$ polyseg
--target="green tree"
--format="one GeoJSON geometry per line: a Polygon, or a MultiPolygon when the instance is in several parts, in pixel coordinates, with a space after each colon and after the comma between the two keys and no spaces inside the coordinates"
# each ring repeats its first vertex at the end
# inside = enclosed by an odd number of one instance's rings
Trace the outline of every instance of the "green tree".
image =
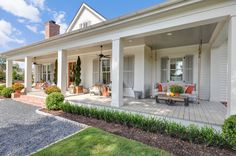
{"type": "Polygon", "coordinates": [[[55,64],[54,73],[54,77],[53,81],[56,85],[57,83],[57,77],[58,69],[57,71],[58,66],[58,62],[56,58],[55,64]]]}
{"type": "Polygon", "coordinates": [[[5,80],[5,76],[6,64],[6,59],[1,57],[0,58],[0,80],[5,80]]]}
{"type": "Polygon", "coordinates": [[[81,75],[81,61],[79,56],[78,56],[75,70],[75,85],[78,86],[79,86],[81,82],[81,77],[80,79],[81,75]]]}

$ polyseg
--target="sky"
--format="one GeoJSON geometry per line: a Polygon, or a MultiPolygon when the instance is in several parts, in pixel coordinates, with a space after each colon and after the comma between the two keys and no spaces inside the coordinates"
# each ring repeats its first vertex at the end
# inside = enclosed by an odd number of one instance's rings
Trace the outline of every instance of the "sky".
{"type": "Polygon", "coordinates": [[[65,32],[66,29],[70,23],[83,2],[84,2],[90,6],[109,20],[141,9],[146,8],[165,1],[166,0],[0,0],[0,52],[2,52],[33,43],[44,39],[44,24],[46,21],[53,20],[61,26],[61,33],[65,32]]]}

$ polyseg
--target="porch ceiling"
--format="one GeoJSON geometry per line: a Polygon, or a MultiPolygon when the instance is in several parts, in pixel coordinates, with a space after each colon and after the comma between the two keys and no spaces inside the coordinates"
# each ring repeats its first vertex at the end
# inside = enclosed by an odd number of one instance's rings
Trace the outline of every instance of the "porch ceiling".
{"type": "Polygon", "coordinates": [[[138,43],[136,44],[141,44],[141,43],[145,44],[149,46],[153,49],[161,49],[175,47],[192,45],[199,44],[201,39],[202,39],[203,43],[208,43],[211,37],[213,32],[216,27],[217,23],[211,23],[213,24],[204,25],[190,28],[174,31],[173,31],[166,33],[157,34],[149,36],[142,37],[140,38],[132,39],[133,44],[138,43]],[[170,34],[171,32],[171,36],[170,34]]]}

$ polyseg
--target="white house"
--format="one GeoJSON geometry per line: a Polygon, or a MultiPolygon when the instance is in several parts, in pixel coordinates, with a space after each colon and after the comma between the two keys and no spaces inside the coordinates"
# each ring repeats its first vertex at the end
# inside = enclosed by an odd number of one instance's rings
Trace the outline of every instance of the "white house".
{"type": "Polygon", "coordinates": [[[236,0],[177,0],[166,2],[143,10],[113,19],[107,20],[101,15],[87,5],[83,4],[72,21],[65,34],[56,35],[59,29],[56,23],[52,21],[46,22],[46,39],[30,45],[2,53],[1,55],[7,58],[7,86],[12,86],[12,61],[25,61],[25,84],[27,91],[31,91],[32,81],[32,65],[34,62],[34,82],[42,80],[49,81],[53,80],[54,63],[57,58],[58,61],[58,87],[65,93],[71,81],[69,77],[70,69],[75,63],[77,56],[81,56],[82,81],[82,85],[87,88],[100,80],[104,83],[108,83],[112,80],[112,100],[111,105],[118,107],[123,105],[123,96],[134,96],[134,90],[143,92],[143,97],[149,97],[154,95],[153,87],[157,82],[174,81],[182,81],[189,83],[196,84],[200,99],[228,103],[228,115],[236,114],[236,0]],[[98,56],[101,52],[105,55],[110,55],[110,58],[103,59],[99,68],[98,56]]]}

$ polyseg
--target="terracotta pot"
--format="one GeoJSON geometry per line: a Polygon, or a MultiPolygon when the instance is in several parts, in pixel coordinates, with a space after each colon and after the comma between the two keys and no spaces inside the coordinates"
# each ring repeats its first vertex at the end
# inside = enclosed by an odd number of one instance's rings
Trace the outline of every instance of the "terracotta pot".
{"type": "Polygon", "coordinates": [[[180,96],[180,93],[175,93],[175,96],[180,96]]]}
{"type": "Polygon", "coordinates": [[[16,90],[15,93],[20,94],[21,92],[21,90],[16,90]]]}
{"type": "Polygon", "coordinates": [[[83,93],[83,86],[76,86],[76,93],[79,94],[79,93],[83,93]]]}

